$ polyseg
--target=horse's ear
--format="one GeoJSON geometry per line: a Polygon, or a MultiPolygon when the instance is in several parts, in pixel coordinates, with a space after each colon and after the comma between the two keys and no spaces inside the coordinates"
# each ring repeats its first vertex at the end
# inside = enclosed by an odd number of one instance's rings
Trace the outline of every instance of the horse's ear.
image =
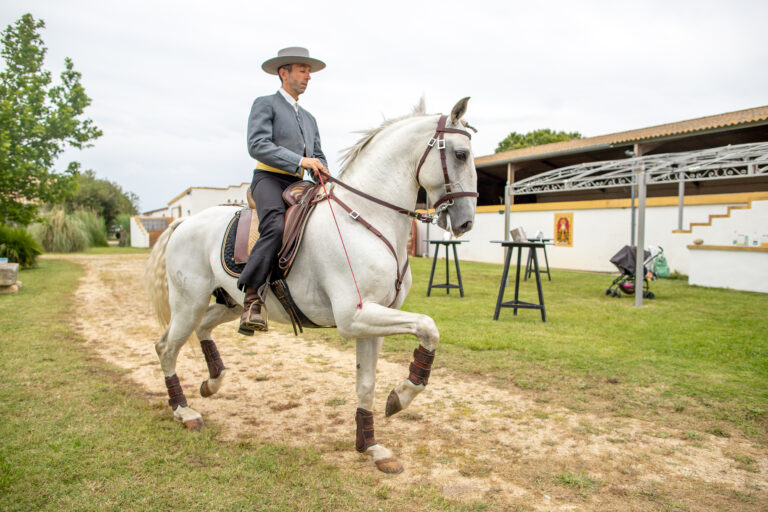
{"type": "Polygon", "coordinates": [[[457,102],[453,108],[451,114],[451,120],[453,124],[458,124],[458,122],[463,116],[467,110],[467,105],[470,97],[465,97],[457,102]]]}
{"type": "Polygon", "coordinates": [[[425,98],[426,97],[422,96],[417,104],[413,106],[412,113],[415,114],[426,114],[426,105],[425,98]]]}

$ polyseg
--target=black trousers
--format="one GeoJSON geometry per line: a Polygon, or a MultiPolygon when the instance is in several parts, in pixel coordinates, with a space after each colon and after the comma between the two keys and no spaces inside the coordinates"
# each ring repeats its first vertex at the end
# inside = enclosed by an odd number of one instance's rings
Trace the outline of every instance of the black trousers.
{"type": "Polygon", "coordinates": [[[256,211],[259,221],[259,237],[250,254],[247,262],[238,280],[238,289],[243,290],[247,288],[257,289],[265,283],[276,262],[276,257],[282,243],[282,239],[286,206],[282,198],[282,192],[290,185],[302,179],[294,176],[284,175],[255,169],[251,185],[251,191],[256,207],[256,211]]]}

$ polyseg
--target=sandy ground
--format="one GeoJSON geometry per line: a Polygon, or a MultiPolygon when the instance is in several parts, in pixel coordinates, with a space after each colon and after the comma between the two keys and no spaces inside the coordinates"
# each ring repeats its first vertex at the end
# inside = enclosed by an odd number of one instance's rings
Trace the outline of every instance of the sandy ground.
{"type": "MultiPolygon", "coordinates": [[[[406,411],[386,420],[383,407],[389,390],[407,375],[407,366],[380,360],[378,367],[375,417],[377,441],[393,450],[407,468],[400,476],[378,474],[370,460],[354,451],[355,353],[274,331],[248,338],[237,334],[235,322],[219,326],[213,334],[228,371],[221,391],[212,398],[202,399],[197,389],[208,373],[201,351],[184,347],[176,368],[190,405],[201,413],[207,425],[216,424],[226,438],[318,446],[327,461],[341,468],[373,475],[390,488],[428,484],[441,490],[445,497],[464,501],[489,500],[504,509],[514,504],[540,510],[634,509],[645,493],[653,510],[655,488],[687,488],[694,504],[685,509],[696,510],[695,496],[711,487],[749,497],[744,504],[768,503],[768,458],[764,449],[741,437],[720,438],[705,434],[691,438],[650,423],[626,418],[598,417],[534,402],[513,391],[498,389],[480,379],[457,375],[439,366],[439,356],[428,387],[406,411]],[[589,482],[578,482],[579,474],[599,483],[600,491],[592,491],[589,482]],[[575,475],[571,485],[558,484],[557,475],[575,475]]],[[[161,333],[151,313],[141,281],[146,255],[70,256],[87,270],[76,294],[77,305],[76,327],[88,345],[105,360],[128,370],[130,378],[147,390],[149,400],[165,403],[167,394],[153,343],[161,333]]]]}

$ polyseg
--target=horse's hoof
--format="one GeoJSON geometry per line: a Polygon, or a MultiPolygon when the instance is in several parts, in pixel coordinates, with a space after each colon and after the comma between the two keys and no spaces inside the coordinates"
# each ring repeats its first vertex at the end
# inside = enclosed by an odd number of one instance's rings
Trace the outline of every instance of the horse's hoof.
{"type": "Polygon", "coordinates": [[[200,395],[205,398],[212,396],[214,393],[210,391],[209,387],[208,386],[208,379],[201,384],[200,391],[200,395]]]}
{"type": "Polygon", "coordinates": [[[387,457],[389,458],[380,459],[375,462],[377,468],[384,473],[391,474],[399,474],[404,471],[404,467],[396,458],[392,457],[387,457]]]}
{"type": "Polygon", "coordinates": [[[190,420],[184,421],[184,423],[188,430],[192,432],[196,432],[203,429],[204,425],[202,418],[198,417],[190,420]]]}
{"type": "Polygon", "coordinates": [[[403,409],[398,396],[394,390],[392,390],[389,395],[386,402],[385,414],[387,418],[399,412],[403,409]]]}

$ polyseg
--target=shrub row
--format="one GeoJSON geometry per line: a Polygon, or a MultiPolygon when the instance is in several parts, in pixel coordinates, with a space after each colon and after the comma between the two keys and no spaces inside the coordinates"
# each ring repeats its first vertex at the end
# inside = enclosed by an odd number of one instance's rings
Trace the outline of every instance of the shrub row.
{"type": "Polygon", "coordinates": [[[107,232],[104,219],[87,210],[77,210],[69,214],[63,208],[54,208],[46,212],[38,223],[32,224],[26,228],[16,227],[0,224],[0,257],[5,257],[10,262],[18,262],[22,268],[28,268],[36,265],[36,259],[43,251],[52,252],[78,252],[93,246],[107,246],[107,232]]]}
{"type": "Polygon", "coordinates": [[[92,246],[107,246],[107,236],[105,223],[102,218],[87,210],[77,210],[72,213],[67,213],[64,209],[55,208],[48,211],[43,217],[41,222],[30,225],[27,229],[34,238],[47,252],[78,252],[92,246]]]}

